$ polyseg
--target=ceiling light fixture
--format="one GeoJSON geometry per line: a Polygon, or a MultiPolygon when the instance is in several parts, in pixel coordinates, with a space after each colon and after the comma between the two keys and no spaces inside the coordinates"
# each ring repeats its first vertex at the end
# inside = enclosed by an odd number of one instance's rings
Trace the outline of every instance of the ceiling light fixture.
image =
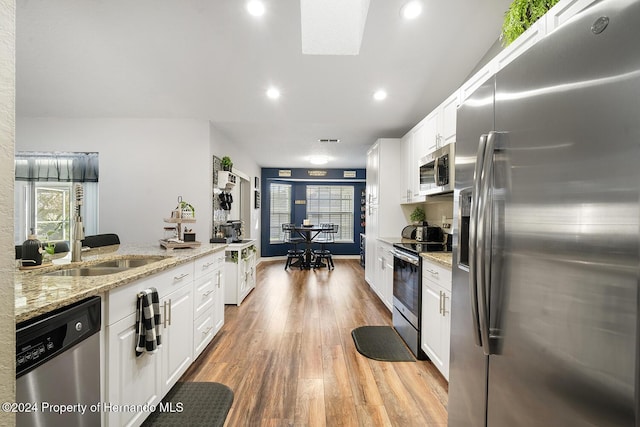
{"type": "Polygon", "coordinates": [[[416,0],[413,0],[406,3],[401,9],[401,14],[404,19],[411,20],[417,18],[421,14],[422,10],[422,5],[420,1],[416,0]]]}
{"type": "Polygon", "coordinates": [[[264,15],[265,11],[265,6],[263,2],[259,0],[251,0],[247,2],[246,6],[247,12],[253,16],[254,16],[258,17],[264,15]]]}
{"type": "Polygon", "coordinates": [[[373,98],[377,101],[381,101],[387,98],[387,93],[385,90],[381,89],[379,90],[378,90],[373,94],[373,98]]]}
{"type": "Polygon", "coordinates": [[[328,160],[327,156],[317,155],[315,156],[311,156],[309,157],[309,161],[311,164],[318,165],[322,165],[327,163],[329,161],[328,160]]]}
{"type": "Polygon", "coordinates": [[[279,98],[280,96],[280,92],[277,88],[273,87],[270,87],[266,92],[267,97],[274,100],[279,98]]]}

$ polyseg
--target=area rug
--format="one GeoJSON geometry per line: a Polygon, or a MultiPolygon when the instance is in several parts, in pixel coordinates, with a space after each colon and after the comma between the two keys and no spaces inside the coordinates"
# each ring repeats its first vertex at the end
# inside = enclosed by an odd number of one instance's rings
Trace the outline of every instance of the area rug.
{"type": "Polygon", "coordinates": [[[188,426],[192,427],[201,426],[223,426],[233,401],[234,396],[232,390],[225,385],[213,382],[178,382],[169,392],[155,410],[143,423],[143,427],[168,426],[188,426]]]}
{"type": "Polygon", "coordinates": [[[406,361],[410,361],[415,362],[415,359],[404,343],[402,339],[392,327],[388,326],[364,326],[352,330],[352,335],[357,351],[363,355],[374,360],[395,362],[406,361]]]}

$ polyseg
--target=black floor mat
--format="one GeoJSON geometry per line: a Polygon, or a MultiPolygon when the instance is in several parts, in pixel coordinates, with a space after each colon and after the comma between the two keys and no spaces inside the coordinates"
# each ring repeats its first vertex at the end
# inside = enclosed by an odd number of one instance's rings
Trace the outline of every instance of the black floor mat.
{"type": "Polygon", "coordinates": [[[149,415],[142,427],[169,426],[187,426],[191,427],[202,426],[223,426],[233,401],[234,396],[232,390],[225,385],[213,382],[178,382],[167,394],[160,404],[156,407],[156,411],[149,415]]]}
{"type": "Polygon", "coordinates": [[[352,330],[352,336],[357,349],[361,354],[369,358],[382,361],[410,361],[415,362],[415,359],[404,343],[402,339],[392,327],[388,326],[364,326],[352,330]]]}

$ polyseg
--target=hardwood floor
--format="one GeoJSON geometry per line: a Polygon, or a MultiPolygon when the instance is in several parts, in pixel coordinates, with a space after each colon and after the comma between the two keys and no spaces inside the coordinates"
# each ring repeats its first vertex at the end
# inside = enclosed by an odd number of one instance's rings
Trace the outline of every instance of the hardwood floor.
{"type": "Polygon", "coordinates": [[[390,313],[365,282],[363,269],[356,260],[338,260],[333,271],[323,269],[314,271],[284,270],[284,261],[263,262],[257,268],[257,286],[239,307],[226,305],[224,327],[205,351],[184,376],[181,381],[211,381],[226,384],[234,391],[234,402],[224,426],[447,426],[447,383],[430,362],[380,362],[366,358],[357,352],[351,336],[351,330],[362,325],[391,325],[390,313]]]}

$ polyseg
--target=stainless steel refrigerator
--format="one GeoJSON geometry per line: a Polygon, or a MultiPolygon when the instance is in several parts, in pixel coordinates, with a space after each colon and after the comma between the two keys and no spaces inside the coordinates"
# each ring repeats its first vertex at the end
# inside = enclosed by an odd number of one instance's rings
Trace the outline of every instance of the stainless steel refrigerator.
{"type": "Polygon", "coordinates": [[[488,426],[493,427],[534,426],[638,426],[638,349],[640,178],[640,1],[612,0],[596,3],[553,32],[480,87],[458,110],[454,207],[455,222],[454,241],[450,377],[448,413],[450,427],[488,426]]]}

